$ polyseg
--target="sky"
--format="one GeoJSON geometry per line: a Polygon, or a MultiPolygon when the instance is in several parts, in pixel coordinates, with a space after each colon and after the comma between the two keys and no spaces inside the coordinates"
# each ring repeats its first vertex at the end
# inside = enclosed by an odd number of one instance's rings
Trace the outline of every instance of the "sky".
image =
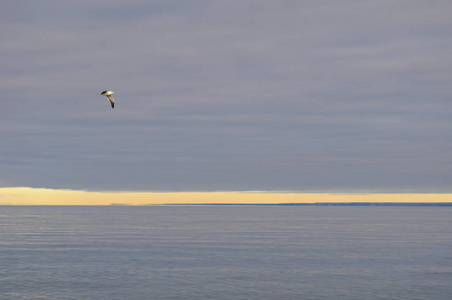
{"type": "Polygon", "coordinates": [[[452,32],[452,1],[382,0],[376,1],[218,0],[214,1],[138,0],[17,1],[3,0],[0,4],[0,55],[2,62],[0,73],[0,189],[24,187],[38,189],[102,192],[199,192],[270,191],[306,193],[452,193],[452,32]],[[103,90],[115,91],[116,108],[111,109],[107,99],[99,94],[103,90]]]}

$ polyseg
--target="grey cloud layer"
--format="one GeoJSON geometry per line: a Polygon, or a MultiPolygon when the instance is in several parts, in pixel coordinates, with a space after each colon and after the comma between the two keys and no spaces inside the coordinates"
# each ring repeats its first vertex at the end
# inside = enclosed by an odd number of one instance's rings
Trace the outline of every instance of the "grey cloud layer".
{"type": "Polygon", "coordinates": [[[96,1],[34,2],[26,7],[6,0],[0,30],[4,63],[0,72],[1,110],[0,184],[57,188],[128,190],[200,190],[407,191],[450,192],[452,140],[450,119],[452,26],[448,13],[452,7],[448,1],[366,1],[189,1],[96,1]],[[104,89],[115,90],[117,103],[114,111],[109,109],[107,100],[97,95],[104,89]]]}

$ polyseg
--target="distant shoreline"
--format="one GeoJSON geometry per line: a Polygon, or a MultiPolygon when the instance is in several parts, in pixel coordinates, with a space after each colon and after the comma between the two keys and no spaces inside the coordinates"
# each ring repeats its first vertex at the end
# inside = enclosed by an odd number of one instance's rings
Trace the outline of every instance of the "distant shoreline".
{"type": "Polygon", "coordinates": [[[138,207],[149,206],[147,207],[156,206],[278,206],[282,207],[289,206],[319,206],[352,207],[386,206],[397,207],[452,207],[452,202],[317,202],[315,203],[180,203],[146,204],[113,203],[105,205],[69,205],[27,204],[0,204],[0,207],[21,207],[28,206],[43,207],[60,206],[101,207],[138,207]]]}
{"type": "Polygon", "coordinates": [[[429,203],[419,203],[387,202],[340,202],[334,203],[277,203],[273,204],[269,203],[261,203],[263,204],[255,203],[220,203],[188,204],[183,203],[179,204],[164,204],[164,206],[451,206],[452,208],[452,203],[445,202],[429,203]]]}

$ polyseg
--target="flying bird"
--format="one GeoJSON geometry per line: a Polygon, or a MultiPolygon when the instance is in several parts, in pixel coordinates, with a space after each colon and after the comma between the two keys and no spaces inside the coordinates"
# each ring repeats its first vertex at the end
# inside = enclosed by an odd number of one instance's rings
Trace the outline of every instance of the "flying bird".
{"type": "Polygon", "coordinates": [[[105,95],[109,100],[111,104],[111,107],[114,108],[114,99],[112,95],[116,93],[112,92],[114,91],[110,91],[106,90],[104,91],[99,95],[105,95]]]}

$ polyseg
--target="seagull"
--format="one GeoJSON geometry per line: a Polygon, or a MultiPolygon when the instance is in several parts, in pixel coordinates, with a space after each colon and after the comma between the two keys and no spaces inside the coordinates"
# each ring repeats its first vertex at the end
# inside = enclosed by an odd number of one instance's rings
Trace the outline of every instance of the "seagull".
{"type": "Polygon", "coordinates": [[[109,100],[111,104],[111,107],[114,108],[114,99],[112,95],[115,94],[113,91],[106,90],[104,91],[99,95],[105,95],[109,100]]]}

